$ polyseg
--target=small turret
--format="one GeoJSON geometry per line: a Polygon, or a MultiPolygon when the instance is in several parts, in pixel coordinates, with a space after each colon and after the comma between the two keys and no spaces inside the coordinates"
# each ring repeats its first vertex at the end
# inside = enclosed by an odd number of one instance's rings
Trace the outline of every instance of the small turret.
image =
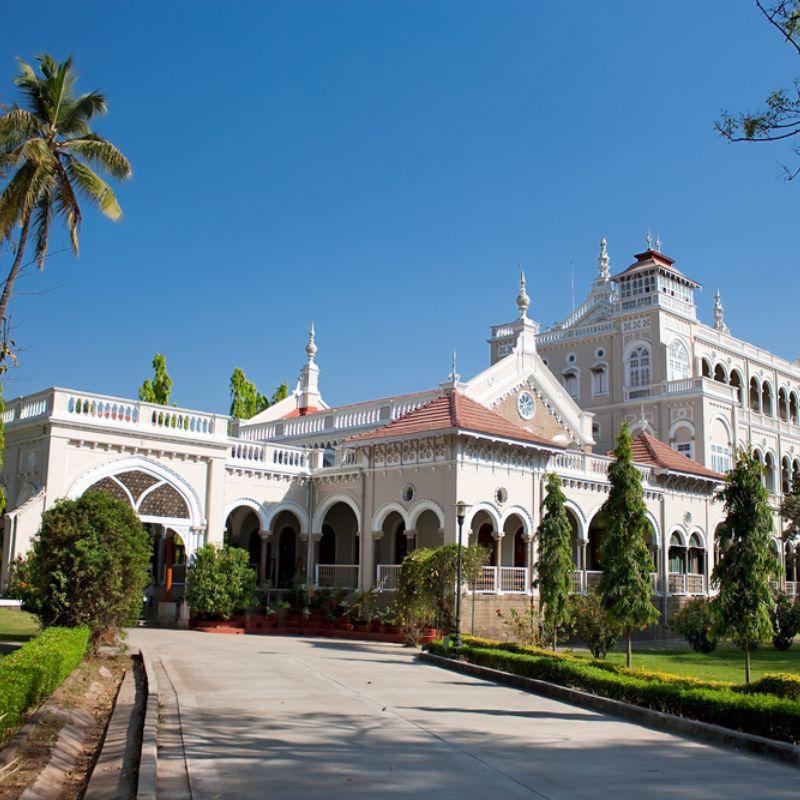
{"type": "Polygon", "coordinates": [[[729,329],[724,320],[724,309],[721,303],[721,299],[719,289],[717,289],[714,296],[714,328],[719,331],[725,333],[729,333],[729,329]]]}
{"type": "Polygon", "coordinates": [[[302,369],[299,377],[297,390],[298,398],[298,410],[301,415],[312,413],[322,407],[321,398],[318,386],[319,368],[315,361],[315,357],[318,351],[315,339],[315,328],[312,320],[310,325],[308,342],[305,349],[307,356],[307,362],[302,369]]]}
{"type": "Polygon", "coordinates": [[[526,291],[526,282],[525,273],[520,266],[519,292],[516,300],[516,304],[519,311],[519,318],[524,320],[527,316],[527,311],[530,305],[530,298],[526,291]]]}

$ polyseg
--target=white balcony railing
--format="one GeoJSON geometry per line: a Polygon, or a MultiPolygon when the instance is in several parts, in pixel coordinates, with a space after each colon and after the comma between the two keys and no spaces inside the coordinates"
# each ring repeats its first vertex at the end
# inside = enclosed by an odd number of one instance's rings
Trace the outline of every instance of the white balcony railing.
{"type": "Polygon", "coordinates": [[[229,441],[230,447],[229,454],[226,464],[230,467],[238,467],[244,469],[256,469],[303,474],[308,474],[312,468],[320,467],[323,456],[323,451],[283,445],[277,445],[258,443],[247,440],[231,437],[229,441]]]}
{"type": "Polygon", "coordinates": [[[529,570],[525,567],[495,566],[484,566],[474,586],[469,588],[476,593],[495,594],[513,593],[518,594],[527,594],[530,590],[529,570]]]}
{"type": "Polygon", "coordinates": [[[328,588],[357,589],[359,584],[359,565],[321,564],[317,564],[315,572],[316,574],[316,586],[320,588],[328,588]]]}
{"type": "MultiPolygon", "coordinates": [[[[586,594],[587,588],[591,589],[597,586],[603,573],[596,570],[589,571],[573,570],[573,593],[586,594]]],[[[656,572],[650,573],[652,589],[654,595],[661,595],[661,587],[660,578],[656,572]]]]}
{"type": "Polygon", "coordinates": [[[376,572],[376,586],[379,591],[396,591],[401,565],[397,564],[390,565],[377,565],[376,572]]]}
{"type": "Polygon", "coordinates": [[[13,426],[44,418],[108,429],[115,429],[143,435],[157,435],[220,442],[227,440],[228,417],[185,409],[158,405],[125,398],[54,388],[37,394],[10,400],[6,404],[2,419],[6,425],[13,426]]]}
{"type": "Polygon", "coordinates": [[[644,386],[632,387],[623,387],[623,397],[625,401],[641,399],[647,397],[674,396],[701,393],[738,404],[738,393],[735,387],[704,377],[689,378],[662,382],[644,386]]]}
{"type": "Polygon", "coordinates": [[[791,595],[794,596],[800,593],[800,583],[795,581],[786,581],[786,592],[791,595]]]}

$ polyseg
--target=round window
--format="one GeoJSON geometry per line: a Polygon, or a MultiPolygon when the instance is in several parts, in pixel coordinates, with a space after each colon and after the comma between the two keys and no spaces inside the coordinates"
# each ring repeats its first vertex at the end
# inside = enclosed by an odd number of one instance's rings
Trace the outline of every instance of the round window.
{"type": "Polygon", "coordinates": [[[567,362],[571,364],[575,362],[576,361],[576,357],[574,354],[570,353],[567,357],[567,362]]]}
{"type": "Polygon", "coordinates": [[[414,487],[410,485],[405,485],[401,491],[401,496],[402,500],[406,502],[410,502],[414,498],[415,492],[414,487]]]}
{"type": "Polygon", "coordinates": [[[596,350],[595,356],[598,358],[602,358],[605,356],[605,352],[603,348],[596,350]]]}
{"type": "Polygon", "coordinates": [[[528,390],[520,393],[517,399],[517,409],[520,416],[524,419],[529,420],[534,416],[536,408],[535,400],[532,394],[528,390]]]}
{"type": "Polygon", "coordinates": [[[508,493],[506,489],[501,487],[496,490],[495,495],[496,502],[501,505],[507,502],[508,498],[508,493]]]}

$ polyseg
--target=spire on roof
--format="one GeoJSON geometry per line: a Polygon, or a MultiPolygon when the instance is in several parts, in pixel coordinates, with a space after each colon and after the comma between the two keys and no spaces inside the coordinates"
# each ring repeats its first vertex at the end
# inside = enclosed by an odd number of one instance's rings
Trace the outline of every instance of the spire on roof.
{"type": "Polygon", "coordinates": [[[660,238],[660,234],[656,234],[655,246],[655,250],[660,253],[661,252],[662,242],[660,238]]]}
{"type": "Polygon", "coordinates": [[[455,384],[460,378],[460,376],[457,372],[457,364],[456,351],[454,348],[452,352],[451,367],[451,371],[448,377],[451,383],[455,384]]]}
{"type": "Polygon", "coordinates": [[[315,342],[315,328],[313,320],[310,322],[309,337],[306,347],[306,351],[309,363],[313,362],[318,349],[315,342]]]}
{"type": "Polygon", "coordinates": [[[598,258],[598,262],[599,280],[604,282],[610,280],[610,259],[607,250],[607,241],[604,236],[600,241],[600,254],[598,258]]]}
{"type": "Polygon", "coordinates": [[[530,299],[526,291],[526,282],[525,273],[520,265],[519,293],[516,299],[516,304],[519,310],[519,315],[521,319],[526,318],[528,309],[530,304],[530,299]]]}
{"type": "Polygon", "coordinates": [[[647,244],[649,250],[651,250],[653,246],[653,238],[650,227],[648,227],[647,236],[646,234],[645,240],[647,244]]]}
{"type": "Polygon", "coordinates": [[[724,309],[721,303],[721,301],[719,289],[716,289],[714,297],[714,328],[719,331],[726,333],[730,332],[724,321],[724,309]]]}

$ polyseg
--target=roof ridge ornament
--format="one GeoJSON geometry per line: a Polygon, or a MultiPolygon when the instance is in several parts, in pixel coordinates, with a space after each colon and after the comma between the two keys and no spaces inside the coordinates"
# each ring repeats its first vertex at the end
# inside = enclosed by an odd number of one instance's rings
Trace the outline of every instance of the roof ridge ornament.
{"type": "Polygon", "coordinates": [[[310,324],[309,335],[308,342],[305,349],[306,351],[309,363],[313,363],[316,354],[318,350],[315,340],[315,328],[313,319],[310,324]]]}
{"type": "Polygon", "coordinates": [[[645,240],[647,244],[648,250],[652,250],[654,242],[650,227],[648,226],[647,234],[645,240]]]}
{"type": "Polygon", "coordinates": [[[721,299],[719,290],[717,287],[714,297],[714,328],[719,331],[725,333],[729,333],[729,329],[724,320],[724,309],[721,303],[721,299]]]}
{"type": "Polygon", "coordinates": [[[457,357],[455,347],[452,351],[451,366],[451,371],[448,377],[451,383],[455,384],[460,378],[460,376],[457,372],[457,357]]]}
{"type": "Polygon", "coordinates": [[[519,287],[519,292],[516,300],[516,304],[519,310],[519,315],[520,319],[525,319],[527,316],[527,311],[530,305],[530,298],[526,291],[526,280],[524,271],[521,265],[519,265],[520,272],[519,287]]]}
{"type": "Polygon", "coordinates": [[[600,279],[604,282],[610,279],[610,258],[607,249],[607,241],[605,237],[602,237],[600,241],[600,254],[598,258],[598,267],[600,279]]]}

